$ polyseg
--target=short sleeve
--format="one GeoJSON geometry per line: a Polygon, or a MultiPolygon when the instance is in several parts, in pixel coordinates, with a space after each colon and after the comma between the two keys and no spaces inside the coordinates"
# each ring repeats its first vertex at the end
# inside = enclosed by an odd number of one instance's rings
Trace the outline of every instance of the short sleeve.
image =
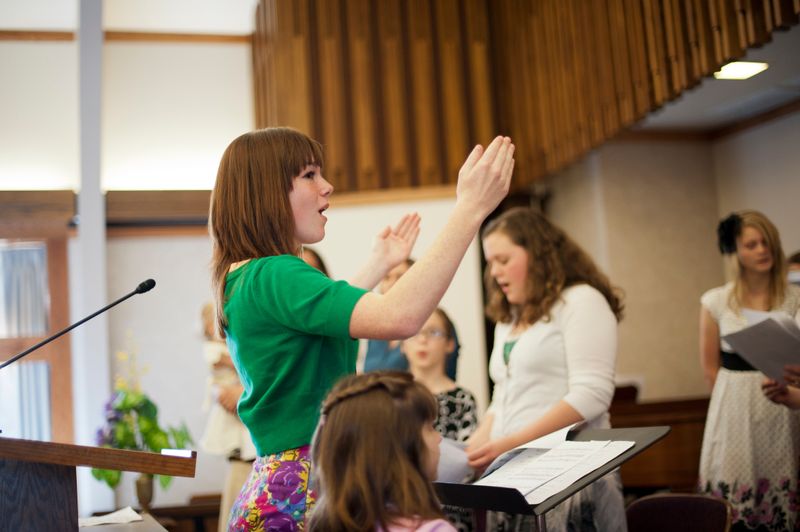
{"type": "Polygon", "coordinates": [[[727,304],[725,294],[726,296],[726,286],[710,289],[702,295],[700,300],[702,305],[711,315],[718,324],[727,304]]]}
{"type": "Polygon", "coordinates": [[[284,327],[306,333],[341,338],[350,338],[349,327],[353,309],[358,300],[365,294],[366,290],[352,286],[344,281],[334,281],[295,256],[284,255],[260,260],[252,266],[253,292],[254,302],[258,310],[268,314],[284,327]]]}

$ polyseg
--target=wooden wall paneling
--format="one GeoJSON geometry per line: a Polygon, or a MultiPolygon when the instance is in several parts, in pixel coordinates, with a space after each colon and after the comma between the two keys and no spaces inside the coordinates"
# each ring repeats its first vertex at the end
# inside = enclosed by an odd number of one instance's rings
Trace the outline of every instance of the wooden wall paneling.
{"type": "Polygon", "coordinates": [[[596,23],[592,4],[588,2],[583,2],[580,11],[582,27],[586,47],[584,53],[587,60],[586,70],[588,82],[584,87],[588,109],[587,116],[589,125],[590,141],[593,147],[605,141],[604,124],[601,92],[599,88],[600,66],[596,58],[597,52],[595,34],[596,23]]]}
{"type": "Polygon", "coordinates": [[[798,22],[798,14],[797,7],[792,0],[772,0],[772,10],[774,23],[776,28],[787,29],[798,22]]]}
{"type": "Polygon", "coordinates": [[[652,99],[651,83],[647,63],[647,48],[641,2],[640,0],[625,0],[625,23],[627,27],[627,48],[631,56],[631,74],[633,86],[635,121],[643,118],[650,110],[653,104],[652,99]]]}
{"type": "Polygon", "coordinates": [[[769,10],[769,4],[763,0],[742,0],[744,3],[745,14],[747,25],[748,41],[752,47],[771,41],[771,14],[769,10]]]}
{"type": "Polygon", "coordinates": [[[591,142],[588,119],[589,103],[586,87],[590,86],[593,80],[588,76],[588,66],[589,61],[587,55],[588,49],[585,34],[582,30],[582,12],[585,8],[582,1],[572,0],[569,12],[569,37],[572,44],[571,49],[572,54],[570,75],[572,82],[572,103],[575,107],[575,142],[579,152],[587,152],[591,147],[591,142]]]}
{"type": "Polygon", "coordinates": [[[759,11],[764,12],[764,24],[767,32],[770,33],[774,30],[774,18],[772,12],[772,0],[752,0],[757,3],[760,1],[760,7],[759,11]]]}
{"type": "Polygon", "coordinates": [[[265,51],[261,43],[263,36],[264,30],[261,19],[263,15],[264,7],[260,0],[256,5],[255,22],[251,57],[253,77],[253,89],[255,124],[257,128],[261,127],[263,120],[262,116],[263,114],[262,103],[264,98],[262,81],[263,69],[262,63],[263,59],[263,55],[265,51]]]}
{"type": "Polygon", "coordinates": [[[721,60],[717,65],[721,65],[742,56],[744,52],[744,48],[741,44],[738,37],[738,20],[731,0],[712,0],[709,4],[714,10],[716,18],[716,23],[718,27],[719,40],[721,48],[720,53],[721,60]]]}
{"type": "Polygon", "coordinates": [[[284,116],[279,125],[286,125],[297,129],[313,137],[316,136],[312,114],[313,102],[311,87],[311,76],[309,0],[278,0],[278,35],[284,38],[284,43],[276,43],[277,48],[284,50],[278,57],[278,75],[283,78],[277,104],[279,116],[284,116]],[[292,80],[288,84],[285,80],[292,80]]]}
{"type": "Polygon", "coordinates": [[[794,10],[795,14],[800,15],[800,0],[794,0],[793,3],[794,10]]]}
{"type": "Polygon", "coordinates": [[[461,0],[435,0],[433,3],[440,74],[438,87],[442,109],[444,127],[443,142],[445,166],[444,183],[456,183],[458,172],[469,149],[470,142],[467,97],[466,88],[468,80],[465,70],[464,56],[466,52],[462,30],[461,0]]]}
{"type": "Polygon", "coordinates": [[[564,71],[564,51],[562,38],[563,29],[560,24],[559,17],[559,10],[564,4],[553,0],[546,0],[542,2],[545,12],[545,19],[547,23],[548,40],[547,45],[548,55],[551,59],[547,73],[550,90],[541,96],[548,100],[552,115],[551,126],[553,130],[553,149],[548,170],[555,171],[561,167],[565,159],[569,132],[568,127],[569,114],[565,104],[564,71]]]}
{"type": "Polygon", "coordinates": [[[723,34],[722,24],[720,18],[721,16],[718,10],[717,0],[696,0],[700,2],[707,2],[708,14],[708,20],[711,31],[713,47],[713,68],[726,62],[726,57],[725,40],[723,34]]]}
{"type": "Polygon", "coordinates": [[[557,3],[557,27],[559,31],[561,51],[561,83],[562,91],[561,98],[565,121],[565,132],[564,149],[562,153],[562,166],[574,161],[581,153],[578,129],[579,125],[579,118],[577,101],[578,91],[575,74],[575,59],[574,55],[575,41],[572,31],[571,12],[574,7],[574,2],[568,0],[557,3]]]}
{"type": "Polygon", "coordinates": [[[434,63],[433,24],[429,3],[425,0],[410,0],[403,3],[406,8],[406,19],[408,23],[408,36],[410,65],[409,74],[411,81],[411,101],[412,127],[416,160],[415,176],[420,187],[444,183],[444,175],[442,153],[440,148],[441,130],[444,126],[441,122],[436,95],[437,78],[434,63]]]}
{"type": "Polygon", "coordinates": [[[691,0],[697,31],[698,54],[700,65],[701,76],[709,75],[715,71],[719,63],[716,59],[716,39],[711,16],[711,3],[706,0],[691,0]]]}
{"type": "Polygon", "coordinates": [[[609,35],[608,4],[606,0],[600,0],[592,3],[594,10],[594,17],[596,21],[595,44],[595,52],[600,74],[599,83],[603,113],[604,133],[604,139],[610,138],[618,132],[620,125],[619,111],[617,103],[612,56],[611,40],[609,35]]]}
{"type": "Polygon", "coordinates": [[[350,76],[345,55],[344,9],[341,0],[316,0],[314,5],[316,29],[316,50],[319,82],[315,89],[315,97],[319,103],[320,124],[319,139],[325,149],[325,175],[338,192],[344,192],[358,189],[355,185],[355,173],[353,165],[354,141],[351,123],[350,102],[347,96],[347,81],[350,76]]]}
{"type": "Polygon", "coordinates": [[[685,29],[687,53],[689,59],[687,73],[689,86],[696,84],[704,75],[702,68],[699,46],[699,40],[697,22],[694,10],[694,4],[692,0],[682,0],[685,19],[685,29]]]}
{"type": "Polygon", "coordinates": [[[278,105],[281,79],[278,75],[277,54],[278,56],[277,43],[282,41],[277,28],[277,15],[275,11],[277,7],[277,0],[263,0],[263,32],[262,41],[264,52],[262,57],[263,69],[261,80],[263,84],[263,100],[262,105],[263,121],[259,127],[279,126],[278,105]]]}
{"type": "Polygon", "coordinates": [[[379,4],[377,24],[380,73],[382,90],[379,99],[379,113],[383,127],[384,137],[385,167],[383,171],[384,178],[389,188],[402,188],[412,186],[412,165],[408,108],[411,104],[406,89],[406,68],[403,20],[400,0],[385,0],[379,4]]]}
{"type": "Polygon", "coordinates": [[[670,21],[670,25],[672,29],[672,35],[671,44],[672,48],[670,57],[673,89],[679,93],[689,87],[685,31],[685,22],[681,7],[681,0],[664,0],[664,19],[670,21]]]}
{"type": "Polygon", "coordinates": [[[355,174],[358,190],[370,190],[380,188],[380,164],[379,153],[380,146],[379,137],[378,112],[375,87],[377,77],[375,45],[372,38],[373,14],[376,4],[367,0],[349,0],[344,3],[347,31],[346,35],[348,48],[350,71],[350,82],[348,94],[352,111],[352,123],[355,139],[355,154],[354,158],[355,174]]]}
{"type": "Polygon", "coordinates": [[[624,0],[609,0],[609,23],[612,51],[612,60],[614,67],[615,95],[619,111],[620,123],[621,127],[627,127],[635,121],[633,87],[631,75],[631,59],[632,53],[628,48],[627,30],[625,22],[624,0]]]}
{"type": "MultiPolygon", "coordinates": [[[[52,441],[70,443],[74,442],[73,423],[73,413],[70,341],[68,335],[62,337],[41,348],[39,353],[31,354],[31,358],[40,355],[49,362],[51,386],[50,402],[52,434],[52,441]]],[[[57,238],[48,238],[47,243],[49,291],[50,295],[50,314],[48,336],[53,334],[69,326],[69,308],[67,235],[57,238]]]]}
{"type": "Polygon", "coordinates": [[[516,0],[500,0],[492,5],[494,14],[491,18],[492,56],[497,76],[495,84],[499,133],[509,135],[516,145],[514,178],[511,183],[512,189],[516,189],[530,182],[531,176],[530,160],[534,151],[541,148],[541,138],[535,139],[530,135],[531,129],[537,129],[534,125],[544,118],[538,112],[540,103],[536,97],[536,89],[529,84],[533,74],[535,49],[525,41],[532,36],[531,18],[527,14],[534,8],[516,0]]]}
{"type": "Polygon", "coordinates": [[[466,0],[464,4],[466,49],[468,84],[470,91],[470,98],[468,104],[468,114],[472,136],[470,144],[480,143],[485,146],[501,131],[497,131],[492,85],[492,81],[495,77],[494,64],[490,64],[489,58],[490,50],[490,35],[488,5],[484,0],[466,0]]]}
{"type": "Polygon", "coordinates": [[[555,74],[557,67],[557,48],[555,35],[557,30],[554,26],[552,16],[552,0],[547,0],[534,5],[531,12],[537,24],[536,33],[543,38],[537,40],[536,48],[541,52],[537,57],[542,61],[535,66],[540,84],[540,89],[537,93],[537,106],[545,119],[542,125],[544,160],[544,168],[547,173],[553,172],[558,166],[561,137],[561,116],[557,106],[558,88],[555,74]]]}
{"type": "Polygon", "coordinates": [[[661,42],[660,24],[658,19],[657,0],[643,0],[643,15],[645,26],[645,31],[647,42],[649,71],[652,82],[653,94],[653,99],[656,107],[660,107],[669,98],[663,60],[663,46],[661,42]]]}
{"type": "Polygon", "coordinates": [[[515,130],[514,135],[519,135],[519,140],[514,139],[517,145],[514,190],[522,190],[546,172],[547,159],[552,157],[554,131],[552,123],[553,109],[547,95],[551,88],[545,69],[543,10],[538,6],[522,1],[515,0],[506,22],[505,28],[513,28],[514,40],[506,53],[509,59],[508,80],[511,85],[516,85],[513,107],[510,111],[510,121],[515,130]]]}
{"type": "Polygon", "coordinates": [[[754,29],[752,23],[752,17],[749,11],[749,0],[733,0],[733,10],[737,20],[736,27],[738,40],[741,46],[745,49],[749,44],[750,36],[754,36],[754,29]]]}

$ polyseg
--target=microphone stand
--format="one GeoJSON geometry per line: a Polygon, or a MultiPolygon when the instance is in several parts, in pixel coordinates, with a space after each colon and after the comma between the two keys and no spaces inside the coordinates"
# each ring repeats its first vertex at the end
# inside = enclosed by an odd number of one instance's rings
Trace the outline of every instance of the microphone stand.
{"type": "Polygon", "coordinates": [[[20,359],[32,352],[49,343],[80,325],[124,301],[136,294],[140,294],[151,290],[156,284],[153,279],[149,279],[139,284],[136,289],[99,310],[62,330],[50,337],[45,339],[24,351],[14,356],[10,359],[0,364],[0,370],[20,359]]]}

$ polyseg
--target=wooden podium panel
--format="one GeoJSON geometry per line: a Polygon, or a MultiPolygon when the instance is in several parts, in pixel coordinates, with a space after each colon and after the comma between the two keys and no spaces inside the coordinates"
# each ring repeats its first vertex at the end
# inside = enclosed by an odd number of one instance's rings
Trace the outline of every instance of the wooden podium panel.
{"type": "Polygon", "coordinates": [[[192,451],[191,457],[187,458],[169,456],[154,453],[6,438],[0,438],[0,532],[11,531],[78,531],[77,485],[75,467],[80,466],[176,476],[194,477],[196,464],[196,452],[192,451]]]}

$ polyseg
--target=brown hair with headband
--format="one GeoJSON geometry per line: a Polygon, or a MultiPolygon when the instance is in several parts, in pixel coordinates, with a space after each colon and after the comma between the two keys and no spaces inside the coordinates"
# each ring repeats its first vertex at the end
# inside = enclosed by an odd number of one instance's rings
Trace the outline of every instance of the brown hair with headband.
{"type": "Polygon", "coordinates": [[[427,451],[422,435],[423,425],[433,423],[437,414],[437,402],[430,392],[405,372],[378,371],[343,378],[329,394],[322,406],[322,417],[313,441],[312,456],[314,471],[318,479],[321,495],[309,521],[309,530],[317,532],[373,531],[379,526],[385,529],[398,519],[412,517],[422,520],[441,518],[442,513],[430,480],[424,473],[427,451]]]}

